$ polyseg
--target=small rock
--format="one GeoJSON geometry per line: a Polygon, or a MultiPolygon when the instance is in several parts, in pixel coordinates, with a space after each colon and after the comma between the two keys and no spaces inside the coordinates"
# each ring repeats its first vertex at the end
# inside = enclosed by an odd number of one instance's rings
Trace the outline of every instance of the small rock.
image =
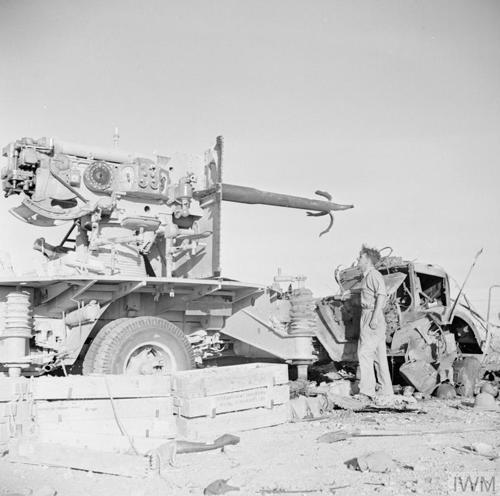
{"type": "Polygon", "coordinates": [[[471,449],[475,452],[481,455],[488,456],[496,456],[496,452],[494,448],[490,445],[486,443],[480,442],[476,442],[471,445],[471,449]]]}
{"type": "Polygon", "coordinates": [[[377,473],[382,473],[389,472],[396,469],[396,465],[389,455],[383,451],[376,451],[345,462],[348,468],[353,468],[363,472],[366,471],[377,473]]]}
{"type": "Polygon", "coordinates": [[[332,443],[340,441],[344,441],[350,437],[348,433],[344,430],[338,430],[340,431],[335,431],[326,433],[317,438],[317,442],[324,443],[332,443]]]}
{"type": "Polygon", "coordinates": [[[405,386],[403,389],[402,394],[407,397],[412,396],[415,390],[415,388],[411,386],[405,386]]]}

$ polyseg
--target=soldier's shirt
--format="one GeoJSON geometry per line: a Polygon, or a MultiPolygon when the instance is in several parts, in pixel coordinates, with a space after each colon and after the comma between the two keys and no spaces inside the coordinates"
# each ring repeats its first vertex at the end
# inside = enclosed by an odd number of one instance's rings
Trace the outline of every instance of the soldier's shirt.
{"type": "Polygon", "coordinates": [[[364,309],[374,309],[377,296],[387,296],[385,283],[382,274],[372,267],[364,274],[361,290],[361,307],[364,309]]]}

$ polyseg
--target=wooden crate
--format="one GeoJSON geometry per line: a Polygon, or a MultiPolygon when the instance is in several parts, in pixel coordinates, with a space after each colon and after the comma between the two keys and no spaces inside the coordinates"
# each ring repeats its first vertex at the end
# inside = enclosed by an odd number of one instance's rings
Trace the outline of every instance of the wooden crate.
{"type": "Polygon", "coordinates": [[[7,442],[12,438],[31,434],[33,430],[33,416],[32,412],[33,408],[33,402],[26,399],[22,399],[18,396],[16,396],[17,399],[9,401],[0,401],[0,445],[1,445],[7,442]]]}
{"type": "Polygon", "coordinates": [[[41,377],[34,381],[32,388],[33,399],[49,400],[92,399],[107,399],[110,395],[114,398],[135,398],[166,397],[171,396],[171,376],[157,376],[153,375],[145,376],[110,375],[75,376],[62,377],[41,377]]]}
{"type": "MultiPolygon", "coordinates": [[[[145,451],[174,439],[176,432],[170,376],[96,376],[43,377],[27,379],[23,378],[0,378],[0,421],[7,419],[10,432],[9,437],[22,437],[34,435],[45,442],[74,446],[82,446],[107,452],[131,452],[130,439],[145,451]]],[[[0,436],[5,437],[3,427],[0,436]]]]}
{"type": "Polygon", "coordinates": [[[179,437],[194,440],[212,440],[219,435],[281,424],[288,420],[289,387],[288,382],[288,366],[281,364],[256,363],[241,365],[179,372],[173,375],[172,380],[174,395],[174,408],[177,418],[177,433],[179,437]]]}
{"type": "Polygon", "coordinates": [[[214,417],[219,414],[251,409],[262,407],[271,408],[276,405],[286,404],[289,400],[289,385],[281,385],[237,391],[202,397],[194,397],[184,398],[177,395],[174,400],[174,410],[177,414],[187,418],[206,416],[214,417]]]}
{"type": "Polygon", "coordinates": [[[145,456],[138,454],[125,454],[107,453],[100,450],[92,450],[79,446],[69,446],[58,444],[42,442],[38,440],[29,439],[10,442],[8,455],[6,459],[11,462],[15,462],[25,464],[77,469],[99,473],[142,478],[147,477],[153,473],[155,467],[151,456],[145,456]]]}
{"type": "Polygon", "coordinates": [[[236,433],[266,427],[276,426],[288,422],[289,418],[288,405],[278,405],[269,409],[265,408],[258,408],[222,414],[212,417],[206,417],[188,418],[177,415],[177,437],[195,441],[212,441],[217,437],[226,433],[236,433]]]}
{"type": "Polygon", "coordinates": [[[0,402],[9,402],[15,400],[20,400],[29,398],[31,380],[24,378],[20,378],[0,377],[0,402]]]}
{"type": "MultiPolygon", "coordinates": [[[[96,400],[63,400],[47,401],[39,400],[35,402],[34,413],[38,422],[51,423],[61,423],[70,421],[91,420],[104,420],[114,418],[113,405],[109,399],[98,399],[96,400]]],[[[118,419],[127,419],[148,418],[152,420],[168,419],[172,414],[173,410],[173,397],[165,397],[163,398],[122,398],[114,399],[114,405],[118,419]]]]}
{"type": "Polygon", "coordinates": [[[238,365],[223,367],[215,367],[203,369],[177,372],[172,377],[172,389],[175,396],[186,398],[195,397],[200,397],[250,389],[279,385],[288,383],[288,367],[284,364],[252,363],[250,364],[238,365]]]}
{"type": "Polygon", "coordinates": [[[152,376],[102,375],[80,376],[75,375],[64,377],[52,377],[46,376],[34,378],[16,378],[0,377],[0,401],[10,401],[29,397],[38,400],[100,399],[109,397],[111,392],[112,398],[166,397],[171,395],[171,376],[152,376]]]}
{"type": "Polygon", "coordinates": [[[37,427],[35,428],[35,432],[42,430],[64,430],[70,432],[76,432],[98,434],[109,434],[120,435],[124,431],[126,435],[145,437],[154,437],[171,438],[175,437],[176,431],[173,413],[171,412],[167,418],[160,419],[156,419],[146,416],[139,418],[121,418],[119,424],[114,417],[99,419],[93,419],[64,420],[61,422],[51,422],[36,420],[37,427]]]}
{"type": "Polygon", "coordinates": [[[35,438],[41,442],[53,444],[60,444],[66,446],[73,446],[81,448],[106,452],[111,453],[134,453],[135,449],[139,454],[146,454],[165,444],[171,445],[175,443],[175,439],[171,438],[157,437],[145,437],[138,435],[129,435],[129,437],[114,433],[97,434],[90,432],[72,431],[57,429],[41,428],[35,438]]]}
{"type": "Polygon", "coordinates": [[[47,378],[34,384],[33,389],[36,432],[40,440],[75,446],[84,446],[88,448],[111,452],[129,452],[132,448],[131,443],[149,449],[174,439],[176,435],[176,426],[173,410],[170,376],[113,376],[78,376],[59,378],[47,378]]]}

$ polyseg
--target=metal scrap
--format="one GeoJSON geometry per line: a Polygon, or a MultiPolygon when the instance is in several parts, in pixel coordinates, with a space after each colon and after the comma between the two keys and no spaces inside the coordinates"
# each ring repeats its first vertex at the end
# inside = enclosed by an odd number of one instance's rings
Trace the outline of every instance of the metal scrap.
{"type": "Polygon", "coordinates": [[[210,496],[218,495],[233,491],[240,491],[239,487],[229,485],[227,482],[230,479],[218,479],[207,486],[204,490],[203,494],[210,496]]]}

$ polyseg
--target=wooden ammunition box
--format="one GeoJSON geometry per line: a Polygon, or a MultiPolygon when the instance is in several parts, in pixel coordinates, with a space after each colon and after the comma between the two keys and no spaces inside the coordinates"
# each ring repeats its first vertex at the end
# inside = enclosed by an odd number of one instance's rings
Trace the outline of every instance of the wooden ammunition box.
{"type": "Polygon", "coordinates": [[[177,417],[177,432],[179,437],[191,440],[211,440],[225,433],[232,433],[285,423],[288,419],[289,388],[288,383],[288,366],[283,364],[254,363],[249,364],[199,370],[183,371],[174,374],[172,378],[174,401],[174,411],[177,417]]]}

